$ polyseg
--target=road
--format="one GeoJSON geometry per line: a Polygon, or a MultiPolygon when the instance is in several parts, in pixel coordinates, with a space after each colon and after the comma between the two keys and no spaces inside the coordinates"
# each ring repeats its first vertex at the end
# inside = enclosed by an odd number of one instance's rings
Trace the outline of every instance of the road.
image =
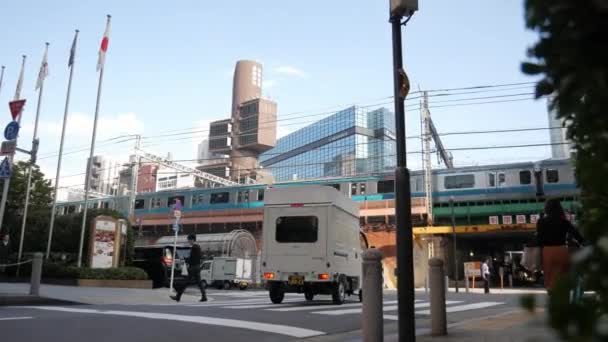
{"type": "MultiPolygon", "coordinates": [[[[313,302],[305,302],[303,295],[287,294],[283,304],[271,304],[266,292],[260,290],[234,291],[209,291],[209,302],[199,303],[192,289],[179,304],[169,300],[151,305],[131,304],[26,306],[22,307],[5,307],[0,309],[0,329],[3,339],[9,341],[59,341],[66,342],[85,341],[89,342],[114,341],[144,342],[199,339],[206,341],[286,341],[311,337],[338,334],[360,329],[361,305],[354,297],[343,305],[332,305],[330,296],[317,296],[313,302]]],[[[449,293],[447,299],[448,323],[454,325],[487,316],[504,314],[520,308],[518,295],[490,295],[449,293]]],[[[416,302],[416,326],[420,333],[427,332],[430,324],[428,297],[422,292],[418,292],[416,302]]],[[[386,291],[384,297],[384,318],[386,324],[396,323],[396,292],[386,291]]]]}

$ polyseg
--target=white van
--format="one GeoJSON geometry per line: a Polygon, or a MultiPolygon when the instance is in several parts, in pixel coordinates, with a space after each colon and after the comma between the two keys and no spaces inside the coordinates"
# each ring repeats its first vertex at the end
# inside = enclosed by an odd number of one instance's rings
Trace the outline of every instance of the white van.
{"type": "Polygon", "coordinates": [[[362,253],[367,244],[365,238],[360,232],[358,204],[331,187],[313,185],[307,186],[272,188],[266,191],[265,196],[262,254],[262,274],[267,283],[272,303],[281,303],[286,292],[304,293],[307,300],[312,300],[315,294],[331,294],[335,304],[342,304],[345,300],[346,295],[358,294],[361,300],[361,281],[362,253]]]}
{"type": "Polygon", "coordinates": [[[211,260],[204,261],[202,264],[200,273],[201,277],[201,281],[205,287],[209,286],[213,286],[219,289],[223,289],[227,290],[237,285],[242,290],[246,289],[252,281],[252,263],[251,259],[245,259],[233,257],[216,257],[211,260]]]}

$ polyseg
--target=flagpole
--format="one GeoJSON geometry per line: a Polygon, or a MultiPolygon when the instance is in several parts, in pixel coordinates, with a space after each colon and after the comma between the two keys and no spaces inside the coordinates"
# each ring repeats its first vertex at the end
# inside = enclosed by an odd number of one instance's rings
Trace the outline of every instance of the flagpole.
{"type": "Polygon", "coordinates": [[[59,153],[57,165],[57,169],[54,187],[54,192],[51,216],[49,228],[49,234],[48,238],[45,258],[49,259],[50,255],[56,210],[57,197],[58,193],[58,187],[60,175],[65,133],[68,115],[72,82],[75,60],[75,49],[79,30],[75,30],[75,35],[70,57],[70,69],[66,99],[64,113],[62,129],[60,141],[59,153]]]}
{"type": "MultiPolygon", "coordinates": [[[[93,131],[90,151],[85,179],[85,192],[83,216],[82,221],[77,267],[81,267],[82,263],[82,256],[87,214],[88,208],[88,200],[90,180],[95,145],[97,124],[99,111],[103,78],[105,67],[105,59],[101,65],[99,78],[95,112],[94,116],[93,131]]],[[[111,16],[107,14],[107,25],[109,25],[111,16]]]]}
{"type": "MultiPolygon", "coordinates": [[[[33,166],[35,162],[34,147],[36,143],[39,120],[44,83],[45,75],[41,78],[42,75],[39,72],[39,90],[35,121],[34,126],[32,145],[32,149],[30,152],[30,164],[28,168],[28,176],[24,209],[22,221],[21,231],[18,254],[18,264],[21,260],[23,245],[25,228],[27,220],[32,177],[33,170],[33,166]]],[[[45,64],[47,61],[48,48],[50,44],[46,41],[45,46],[45,52],[40,72],[42,72],[42,68],[46,68],[45,64]]]]}
{"type": "MultiPolygon", "coordinates": [[[[10,183],[11,177],[4,179],[2,198],[0,201],[0,227],[4,226],[3,225],[3,221],[6,205],[10,183]]],[[[21,94],[22,83],[23,79],[22,78],[24,70],[26,59],[26,55],[22,55],[22,65],[21,70],[20,77],[18,81],[16,90],[14,100],[19,100],[21,94]]],[[[22,108],[17,120],[18,124],[20,124],[23,110],[22,108]]],[[[9,155],[9,161],[12,166],[13,156],[9,155]]],[[[15,143],[18,142],[16,138],[15,143]]]]}
{"type": "Polygon", "coordinates": [[[0,79],[0,91],[1,93],[2,86],[4,75],[5,66],[3,65],[1,66],[0,79]]]}

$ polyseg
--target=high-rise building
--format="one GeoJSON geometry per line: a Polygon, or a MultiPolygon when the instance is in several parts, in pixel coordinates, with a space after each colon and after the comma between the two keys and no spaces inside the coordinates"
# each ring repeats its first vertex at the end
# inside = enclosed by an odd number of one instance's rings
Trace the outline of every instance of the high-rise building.
{"type": "Polygon", "coordinates": [[[392,172],[396,163],[395,129],[394,116],[389,110],[385,108],[369,111],[360,107],[352,106],[279,139],[275,147],[261,155],[260,159],[262,166],[272,173],[274,180],[279,181],[314,179],[329,177],[344,177],[357,175],[392,172]]]}
{"type": "Polygon", "coordinates": [[[548,109],[548,119],[550,136],[551,150],[551,154],[553,159],[565,159],[570,158],[573,152],[573,148],[572,144],[568,141],[567,136],[567,129],[568,128],[564,127],[563,120],[557,117],[557,113],[555,111],[548,109]]]}
{"type": "Polygon", "coordinates": [[[105,156],[94,156],[92,160],[90,177],[89,188],[92,191],[109,195],[118,195],[119,183],[120,172],[122,167],[120,163],[105,156]]]}
{"type": "Polygon", "coordinates": [[[262,98],[262,77],[263,69],[261,64],[254,61],[242,60],[237,62],[234,73],[232,97],[231,118],[210,123],[208,150],[211,154],[224,156],[228,158],[219,158],[206,165],[204,164],[199,167],[202,171],[211,173],[221,177],[226,177],[236,181],[241,182],[248,178],[261,181],[265,173],[260,172],[258,159],[260,154],[272,148],[276,142],[276,122],[277,104],[270,100],[262,98]]]}

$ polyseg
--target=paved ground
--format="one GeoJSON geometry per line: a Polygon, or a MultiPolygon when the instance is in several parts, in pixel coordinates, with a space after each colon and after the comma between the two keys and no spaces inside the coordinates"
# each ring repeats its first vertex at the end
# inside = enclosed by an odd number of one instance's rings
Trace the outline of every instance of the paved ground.
{"type": "MultiPolygon", "coordinates": [[[[86,338],[87,342],[115,340],[120,341],[159,341],[200,338],[207,340],[215,339],[223,341],[281,341],[306,338],[317,341],[359,341],[360,337],[361,304],[353,298],[343,305],[333,305],[329,296],[320,296],[312,302],[306,302],[302,295],[288,294],[283,304],[271,304],[265,291],[252,290],[242,291],[209,291],[210,302],[204,303],[197,302],[198,297],[192,288],[179,304],[168,299],[168,289],[151,290],[101,289],[42,285],[41,295],[59,299],[80,301],[89,305],[53,305],[13,306],[0,308],[0,329],[7,340],[24,341],[44,340],[59,341],[80,341],[86,338]]],[[[520,313],[519,295],[507,294],[482,295],[478,294],[448,293],[448,324],[452,327],[461,327],[482,317],[506,317],[520,313]]],[[[396,292],[386,290],[384,299],[386,341],[396,334],[396,292]]],[[[416,311],[416,322],[418,334],[428,334],[430,325],[428,296],[423,292],[417,292],[416,311]]],[[[25,286],[18,284],[0,284],[0,293],[24,293],[25,286]]]]}

